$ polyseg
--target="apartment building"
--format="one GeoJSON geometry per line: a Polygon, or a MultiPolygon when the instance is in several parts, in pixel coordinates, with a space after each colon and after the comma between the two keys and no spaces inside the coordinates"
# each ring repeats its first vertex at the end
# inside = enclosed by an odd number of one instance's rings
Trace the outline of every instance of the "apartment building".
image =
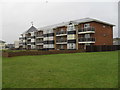
{"type": "Polygon", "coordinates": [[[68,49],[69,50],[73,50],[86,49],[86,46],[89,45],[113,45],[113,27],[114,25],[109,23],[94,19],[90,18],[85,18],[81,19],[65,22],[57,24],[44,27],[38,28],[38,29],[36,28],[32,25],[26,32],[22,33],[19,39],[20,41],[20,47],[23,49],[33,49],[56,50],[64,50],[68,49]]]}

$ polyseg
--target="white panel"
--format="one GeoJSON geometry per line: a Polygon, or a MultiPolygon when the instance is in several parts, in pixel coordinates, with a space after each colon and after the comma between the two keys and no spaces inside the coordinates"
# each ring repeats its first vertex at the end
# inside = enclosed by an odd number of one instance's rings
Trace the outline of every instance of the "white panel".
{"type": "Polygon", "coordinates": [[[23,44],[23,48],[26,48],[25,44],[24,46],[23,44]]]}
{"type": "Polygon", "coordinates": [[[25,37],[25,34],[23,34],[23,37],[25,37]]]}
{"type": "Polygon", "coordinates": [[[71,35],[67,35],[67,39],[70,40],[71,39],[75,39],[75,34],[69,34],[71,35]]]}
{"type": "Polygon", "coordinates": [[[44,39],[44,41],[49,40],[53,40],[53,36],[49,37],[44,37],[43,41],[44,39]]]}
{"type": "Polygon", "coordinates": [[[45,44],[44,43],[43,48],[54,48],[54,44],[45,44]]]}
{"type": "Polygon", "coordinates": [[[48,45],[49,47],[47,48],[54,48],[54,44],[50,44],[48,45]]]}
{"type": "Polygon", "coordinates": [[[44,37],[43,39],[44,41],[48,40],[48,37],[44,37]]]}
{"type": "Polygon", "coordinates": [[[25,42],[25,40],[22,41],[25,42]]]}
{"type": "Polygon", "coordinates": [[[49,37],[48,36],[48,40],[53,40],[53,36],[49,37]]]}
{"type": "Polygon", "coordinates": [[[16,41],[14,42],[15,48],[19,48],[19,41],[16,41]]]}
{"type": "Polygon", "coordinates": [[[31,42],[35,42],[35,39],[31,39],[31,42]]]}

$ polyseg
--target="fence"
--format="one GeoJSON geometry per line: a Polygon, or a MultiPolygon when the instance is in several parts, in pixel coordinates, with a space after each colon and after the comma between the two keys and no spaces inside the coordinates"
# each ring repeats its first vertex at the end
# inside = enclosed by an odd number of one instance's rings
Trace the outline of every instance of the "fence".
{"type": "Polygon", "coordinates": [[[28,51],[14,52],[2,52],[2,56],[5,57],[10,57],[19,56],[32,55],[44,55],[53,54],[57,54],[70,53],[75,53],[84,52],[86,50],[55,50],[51,51],[28,51]]]}
{"type": "Polygon", "coordinates": [[[86,46],[86,52],[94,52],[107,51],[111,51],[120,50],[120,45],[95,45],[91,46],[86,46]]]}

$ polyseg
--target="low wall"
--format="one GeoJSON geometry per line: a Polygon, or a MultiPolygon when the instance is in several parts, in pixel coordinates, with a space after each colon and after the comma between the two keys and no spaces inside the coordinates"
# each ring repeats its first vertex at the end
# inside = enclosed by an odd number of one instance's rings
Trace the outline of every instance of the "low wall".
{"type": "Polygon", "coordinates": [[[20,56],[33,55],[44,55],[53,54],[57,54],[70,53],[75,53],[84,52],[84,50],[56,50],[52,51],[28,51],[14,52],[2,52],[2,56],[5,57],[9,57],[20,56]]]}

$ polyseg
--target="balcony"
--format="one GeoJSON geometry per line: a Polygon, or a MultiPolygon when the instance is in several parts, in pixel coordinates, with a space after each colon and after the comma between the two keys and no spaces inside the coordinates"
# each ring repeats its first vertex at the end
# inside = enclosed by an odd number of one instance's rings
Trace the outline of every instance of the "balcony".
{"type": "Polygon", "coordinates": [[[56,36],[62,36],[67,35],[67,32],[65,31],[58,31],[60,32],[56,32],[56,36]]]}
{"type": "Polygon", "coordinates": [[[19,37],[20,40],[25,39],[27,38],[25,37],[19,37]]]}
{"type": "Polygon", "coordinates": [[[36,41],[36,44],[39,45],[43,45],[43,41],[36,41]]]}
{"type": "Polygon", "coordinates": [[[95,38],[80,38],[78,39],[79,43],[95,43],[95,38]]]}
{"type": "Polygon", "coordinates": [[[35,38],[35,36],[27,36],[27,39],[35,38]]]}
{"type": "Polygon", "coordinates": [[[19,37],[20,40],[24,38],[23,37],[19,37]]]}
{"type": "Polygon", "coordinates": [[[19,45],[22,46],[23,44],[23,42],[20,42],[19,45]]]}
{"type": "Polygon", "coordinates": [[[67,44],[67,40],[65,39],[58,39],[60,40],[56,40],[56,44],[67,44]]]}
{"type": "Polygon", "coordinates": [[[43,34],[36,34],[36,38],[43,38],[43,34]]]}
{"type": "Polygon", "coordinates": [[[19,44],[26,45],[26,42],[23,42],[19,44]]]}
{"type": "Polygon", "coordinates": [[[29,41],[28,40],[27,45],[31,45],[31,42],[29,41]]]}
{"type": "Polygon", "coordinates": [[[95,33],[95,28],[94,27],[90,27],[88,28],[82,28],[78,30],[78,34],[82,34],[91,33],[95,33]]]}

